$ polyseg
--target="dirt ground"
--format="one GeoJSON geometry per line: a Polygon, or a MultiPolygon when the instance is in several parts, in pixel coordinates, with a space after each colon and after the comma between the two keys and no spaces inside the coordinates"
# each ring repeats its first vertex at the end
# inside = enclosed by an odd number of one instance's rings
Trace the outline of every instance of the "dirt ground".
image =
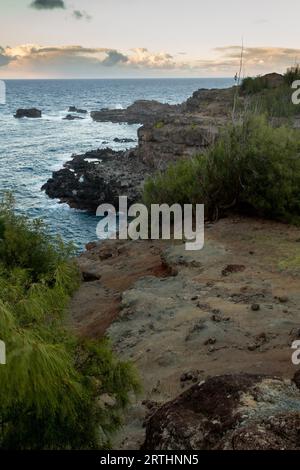
{"type": "Polygon", "coordinates": [[[293,376],[297,369],[292,363],[292,342],[300,337],[300,229],[282,224],[245,218],[227,218],[206,227],[204,249],[200,251],[186,252],[182,243],[144,241],[140,242],[107,241],[99,245],[90,245],[89,250],[79,258],[79,264],[86,280],[73,299],[70,309],[70,319],[78,334],[97,337],[107,333],[121,358],[131,360],[138,369],[144,389],[143,394],[134,401],[127,415],[125,425],[113,444],[115,449],[138,449],[144,439],[144,420],[151,407],[175,397],[192,384],[214,375],[240,372],[259,373],[289,377],[293,376]]]}

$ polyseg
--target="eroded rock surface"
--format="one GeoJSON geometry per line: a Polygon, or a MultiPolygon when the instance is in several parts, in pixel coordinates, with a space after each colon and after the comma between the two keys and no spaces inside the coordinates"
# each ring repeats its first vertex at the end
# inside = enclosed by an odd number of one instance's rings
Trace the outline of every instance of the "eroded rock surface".
{"type": "Polygon", "coordinates": [[[273,377],[243,374],[214,377],[193,386],[174,400],[162,406],[152,415],[147,424],[145,442],[143,446],[143,450],[296,450],[300,450],[300,392],[292,381],[273,377]]]}
{"type": "Polygon", "coordinates": [[[80,257],[81,270],[91,280],[82,284],[72,303],[70,314],[77,331],[85,335],[98,337],[105,332],[110,337],[116,351],[122,358],[132,361],[139,371],[144,392],[132,405],[127,416],[125,426],[114,442],[115,449],[138,449],[145,440],[145,424],[154,411],[165,403],[173,400],[192,385],[219,375],[252,374],[262,376],[292,378],[297,370],[292,361],[292,343],[300,338],[299,316],[300,286],[300,233],[298,228],[273,222],[238,217],[224,219],[206,227],[204,250],[191,252],[185,251],[184,244],[158,241],[125,242],[113,241],[91,244],[88,251],[80,257]]]}

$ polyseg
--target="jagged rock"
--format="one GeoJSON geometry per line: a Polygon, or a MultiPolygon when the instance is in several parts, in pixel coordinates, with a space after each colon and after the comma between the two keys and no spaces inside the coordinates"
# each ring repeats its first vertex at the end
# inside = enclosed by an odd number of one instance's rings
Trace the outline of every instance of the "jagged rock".
{"type": "Polygon", "coordinates": [[[67,120],[71,121],[76,120],[82,120],[83,118],[79,116],[76,116],[69,114],[67,116],[63,118],[63,120],[67,120]]]}
{"type": "Polygon", "coordinates": [[[134,143],[135,141],[134,139],[128,138],[114,138],[114,142],[119,143],[134,143]]]}
{"type": "Polygon", "coordinates": [[[72,160],[66,163],[64,168],[53,173],[52,177],[42,188],[50,198],[58,198],[62,202],[67,202],[71,207],[88,210],[95,212],[99,205],[106,202],[114,205],[118,208],[119,196],[128,196],[128,204],[131,204],[139,199],[141,191],[141,186],[145,178],[150,172],[143,162],[137,159],[133,152],[116,152],[110,149],[103,149],[89,152],[82,155],[75,155],[72,160]]]}
{"type": "Polygon", "coordinates": [[[272,377],[253,375],[241,374],[214,377],[192,387],[174,400],[162,406],[152,415],[147,424],[146,431],[146,439],[142,450],[289,450],[300,450],[300,393],[293,381],[272,377]]]}
{"type": "Polygon", "coordinates": [[[68,110],[69,113],[75,113],[73,112],[77,113],[82,114],[87,114],[87,110],[81,109],[78,108],[74,106],[70,106],[68,110]]]}
{"type": "Polygon", "coordinates": [[[158,102],[154,100],[140,100],[136,101],[126,109],[109,109],[105,108],[99,111],[92,111],[91,116],[94,121],[103,122],[112,122],[117,123],[122,122],[126,122],[130,124],[139,124],[152,123],[159,119],[160,116],[170,113],[175,113],[179,112],[181,108],[180,105],[171,105],[158,102]]]}
{"type": "Polygon", "coordinates": [[[17,110],[15,115],[13,116],[16,118],[21,118],[25,117],[30,118],[41,118],[42,116],[42,112],[39,110],[35,108],[31,108],[27,109],[19,109],[17,110]]]}

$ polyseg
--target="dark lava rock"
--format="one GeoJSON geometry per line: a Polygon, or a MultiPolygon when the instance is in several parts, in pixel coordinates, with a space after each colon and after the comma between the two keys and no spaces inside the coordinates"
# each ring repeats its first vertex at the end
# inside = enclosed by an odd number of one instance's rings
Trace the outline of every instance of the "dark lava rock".
{"type": "Polygon", "coordinates": [[[134,152],[117,152],[107,148],[88,152],[85,154],[73,156],[73,159],[65,164],[63,169],[54,172],[51,179],[42,187],[50,198],[58,198],[62,202],[66,202],[72,207],[80,209],[84,209],[95,212],[98,206],[103,203],[109,203],[118,208],[119,196],[128,196],[128,204],[132,204],[139,199],[143,182],[149,173],[149,169],[135,156],[134,152]]]}
{"type": "Polygon", "coordinates": [[[147,423],[146,430],[146,438],[142,448],[146,450],[267,450],[300,450],[300,392],[292,381],[279,378],[255,375],[241,374],[214,377],[193,386],[174,400],[163,405],[153,414],[147,423]]]}
{"type": "Polygon", "coordinates": [[[41,118],[42,116],[42,112],[39,110],[35,108],[31,108],[27,109],[19,109],[17,110],[15,115],[13,116],[16,118],[21,118],[25,117],[30,118],[41,118]]]}
{"type": "Polygon", "coordinates": [[[87,110],[81,109],[78,108],[74,106],[70,106],[68,110],[69,113],[76,113],[83,114],[87,114],[87,110]]]}
{"type": "Polygon", "coordinates": [[[67,120],[71,121],[76,120],[82,120],[83,118],[79,116],[76,116],[69,114],[67,116],[63,118],[63,120],[67,120]]]}
{"type": "Polygon", "coordinates": [[[137,142],[133,139],[129,138],[114,138],[114,142],[119,143],[132,143],[137,142]]]}
{"type": "Polygon", "coordinates": [[[153,123],[158,120],[161,116],[169,113],[173,114],[179,112],[181,105],[172,105],[166,104],[153,100],[139,100],[136,101],[126,109],[109,109],[105,108],[98,111],[92,111],[91,116],[94,121],[103,122],[112,122],[117,123],[122,122],[126,122],[130,124],[138,124],[153,123]]]}

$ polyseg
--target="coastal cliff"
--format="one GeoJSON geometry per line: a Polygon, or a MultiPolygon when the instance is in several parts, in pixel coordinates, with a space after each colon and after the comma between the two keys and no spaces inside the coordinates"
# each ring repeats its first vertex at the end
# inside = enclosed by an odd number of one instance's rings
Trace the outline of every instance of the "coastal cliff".
{"type": "Polygon", "coordinates": [[[121,152],[115,152],[110,149],[95,150],[88,152],[84,155],[74,155],[70,161],[65,164],[63,169],[54,172],[51,179],[42,187],[50,198],[58,198],[62,202],[67,202],[71,207],[93,211],[102,203],[114,203],[119,195],[126,195],[131,203],[138,201],[145,178],[159,170],[165,169],[169,163],[181,158],[189,158],[199,153],[212,144],[218,136],[219,129],[227,122],[229,116],[230,104],[233,98],[234,88],[215,90],[198,90],[185,102],[180,105],[174,105],[164,104],[153,101],[138,101],[124,110],[101,110],[90,114],[96,122],[122,122],[143,124],[138,130],[138,143],[137,147],[121,152]]]}
{"type": "MultiPolygon", "coordinates": [[[[299,449],[298,431],[300,420],[299,372],[293,362],[291,344],[300,338],[299,325],[300,227],[243,215],[230,213],[213,223],[205,223],[205,247],[199,251],[187,252],[182,242],[152,240],[134,241],[109,240],[90,243],[77,259],[82,278],[81,286],[72,299],[69,310],[69,321],[77,335],[90,338],[109,337],[117,354],[136,365],[143,385],[143,394],[132,402],[123,427],[112,444],[115,449],[174,450],[225,449],[299,449]]],[[[123,152],[114,152],[110,149],[98,150],[75,156],[60,172],[55,172],[44,188],[51,197],[57,197],[75,207],[93,210],[102,202],[115,203],[118,195],[127,195],[131,203],[139,200],[145,178],[182,158],[186,164],[191,157],[211,148],[217,140],[221,131],[231,118],[235,88],[225,90],[198,90],[183,104],[175,107],[141,102],[125,110],[102,110],[92,116],[96,121],[139,122],[137,147],[123,152]]],[[[283,83],[272,74],[272,83],[283,83]]],[[[279,116],[277,123],[286,118],[279,116]]],[[[241,100],[249,99],[242,95],[241,100]]]]}

